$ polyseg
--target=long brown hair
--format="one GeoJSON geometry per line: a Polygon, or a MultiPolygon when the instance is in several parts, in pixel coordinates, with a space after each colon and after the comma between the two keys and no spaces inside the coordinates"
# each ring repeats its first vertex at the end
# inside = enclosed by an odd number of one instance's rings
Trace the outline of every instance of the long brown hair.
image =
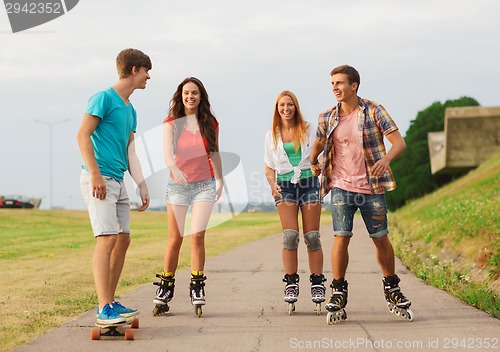
{"type": "Polygon", "coordinates": [[[278,137],[281,137],[281,132],[282,124],[281,117],[278,110],[278,104],[281,98],[285,96],[289,96],[292,100],[295,106],[295,112],[293,120],[294,126],[293,139],[292,141],[294,145],[295,152],[297,152],[302,142],[305,142],[307,139],[307,131],[306,133],[307,126],[306,122],[303,117],[300,108],[297,98],[293,92],[286,90],[281,92],[278,96],[276,100],[273,117],[273,122],[272,126],[274,146],[276,147],[278,142],[278,137]]]}
{"type": "Polygon", "coordinates": [[[218,146],[216,142],[215,125],[215,117],[212,111],[207,92],[202,82],[197,77],[187,77],[178,86],[170,102],[169,115],[173,117],[174,123],[174,132],[176,136],[175,140],[177,140],[181,134],[177,132],[182,130],[182,124],[185,122],[179,119],[185,116],[184,105],[182,99],[182,93],[184,85],[190,82],[194,83],[199,88],[201,97],[197,115],[198,124],[201,135],[208,141],[208,152],[218,152],[218,146]],[[178,123],[174,120],[179,120],[178,123]]]}

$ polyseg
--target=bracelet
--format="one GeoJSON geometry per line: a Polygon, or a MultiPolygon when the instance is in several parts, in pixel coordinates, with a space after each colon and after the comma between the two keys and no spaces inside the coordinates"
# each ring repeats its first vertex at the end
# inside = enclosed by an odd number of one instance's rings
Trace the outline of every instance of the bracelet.
{"type": "Polygon", "coordinates": [[[312,165],[316,165],[320,163],[319,162],[317,159],[314,161],[310,161],[311,166],[312,165]]]}

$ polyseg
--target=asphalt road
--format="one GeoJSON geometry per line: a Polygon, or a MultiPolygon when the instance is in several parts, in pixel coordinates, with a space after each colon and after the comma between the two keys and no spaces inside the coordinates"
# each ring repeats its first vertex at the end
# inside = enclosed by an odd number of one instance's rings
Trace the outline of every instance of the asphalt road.
{"type": "MultiPolygon", "coordinates": [[[[295,313],[289,317],[287,307],[283,300],[283,292],[281,254],[281,236],[277,235],[242,246],[216,257],[208,259],[206,265],[206,284],[207,304],[204,308],[202,318],[196,318],[188,298],[189,270],[179,271],[176,276],[176,293],[167,316],[153,317],[152,312],[155,287],[151,284],[142,286],[121,298],[123,304],[140,308],[140,328],[135,330],[135,341],[113,340],[90,341],[90,332],[95,320],[95,311],[90,311],[20,348],[15,352],[42,351],[121,351],[238,351],[432,351],[500,351],[500,321],[417,279],[397,260],[397,268],[403,292],[411,299],[414,321],[410,322],[388,312],[383,293],[380,269],[375,258],[375,250],[360,219],[356,218],[354,234],[350,248],[350,263],[347,276],[349,287],[348,320],[328,327],[324,307],[321,316],[317,316],[310,298],[308,265],[305,246],[301,241],[299,270],[301,291],[295,313]]],[[[326,225],[321,231],[325,256],[325,274],[331,282],[330,251],[333,239],[331,227],[326,225]]]]}

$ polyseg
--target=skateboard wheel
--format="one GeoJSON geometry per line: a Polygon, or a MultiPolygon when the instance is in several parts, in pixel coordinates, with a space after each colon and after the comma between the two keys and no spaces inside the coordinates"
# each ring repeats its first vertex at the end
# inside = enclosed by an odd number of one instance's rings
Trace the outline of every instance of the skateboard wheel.
{"type": "Polygon", "coordinates": [[[139,320],[138,318],[134,318],[131,323],[131,328],[134,329],[138,329],[139,327],[139,320]]]}
{"type": "Polygon", "coordinates": [[[124,336],[125,340],[134,340],[135,331],[132,329],[126,329],[124,333],[124,336]]]}
{"type": "Polygon", "coordinates": [[[91,333],[91,340],[100,340],[101,336],[101,329],[99,328],[92,328],[91,333]]]}

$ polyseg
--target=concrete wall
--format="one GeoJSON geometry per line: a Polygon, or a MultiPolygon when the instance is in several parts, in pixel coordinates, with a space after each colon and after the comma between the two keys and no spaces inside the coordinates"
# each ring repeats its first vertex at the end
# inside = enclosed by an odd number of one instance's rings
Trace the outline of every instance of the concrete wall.
{"type": "Polygon", "coordinates": [[[483,162],[494,153],[500,152],[500,107],[463,107],[459,108],[447,108],[445,111],[445,128],[444,132],[432,132],[428,134],[428,141],[432,173],[451,173],[462,172],[476,167],[483,162]]]}
{"type": "Polygon", "coordinates": [[[445,137],[445,132],[444,131],[440,132],[428,132],[428,144],[430,156],[431,167],[431,171],[433,174],[446,167],[446,160],[445,137]]]}

